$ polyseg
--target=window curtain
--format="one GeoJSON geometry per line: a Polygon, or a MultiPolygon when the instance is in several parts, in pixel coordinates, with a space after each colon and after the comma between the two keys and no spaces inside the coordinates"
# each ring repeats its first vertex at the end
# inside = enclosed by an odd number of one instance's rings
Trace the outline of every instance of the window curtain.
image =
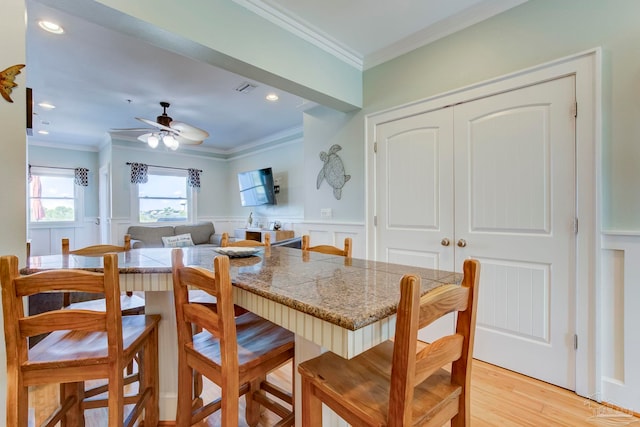
{"type": "MultiPolygon", "coordinates": [[[[148,183],[148,169],[149,165],[141,163],[128,163],[131,168],[131,175],[130,182],[133,184],[148,183]]],[[[189,187],[200,188],[201,184],[200,177],[201,169],[188,168],[187,184],[189,187]]],[[[177,169],[184,170],[186,169],[152,165],[150,166],[169,169],[177,169]]]]}
{"type": "MultiPolygon", "coordinates": [[[[41,166],[35,165],[39,168],[52,169],[59,169],[74,170],[74,183],[79,186],[88,187],[88,177],[89,169],[80,167],[78,168],[72,168],[49,166],[41,166]]],[[[31,183],[34,178],[32,171],[32,165],[28,163],[28,182],[31,183]]]]}
{"type": "Polygon", "coordinates": [[[131,163],[131,175],[130,182],[133,184],[144,183],[148,183],[148,165],[141,163],[131,163]]]}
{"type": "Polygon", "coordinates": [[[89,169],[85,168],[75,168],[74,171],[74,176],[75,174],[74,180],[75,184],[80,186],[87,187],[88,185],[88,175],[89,169]]]}
{"type": "Polygon", "coordinates": [[[200,188],[200,174],[202,171],[198,169],[194,169],[190,168],[189,170],[188,168],[188,186],[196,188],[200,188]]]}

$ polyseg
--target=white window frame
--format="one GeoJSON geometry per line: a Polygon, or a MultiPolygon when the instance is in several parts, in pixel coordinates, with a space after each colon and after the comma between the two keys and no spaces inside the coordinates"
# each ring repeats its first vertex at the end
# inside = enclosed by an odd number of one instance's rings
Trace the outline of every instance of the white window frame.
{"type": "Polygon", "coordinates": [[[147,175],[160,175],[184,177],[186,188],[187,210],[187,221],[165,222],[167,223],[160,222],[152,223],[144,222],[140,222],[139,184],[135,183],[131,183],[130,200],[131,212],[130,210],[131,223],[142,225],[177,225],[193,223],[195,222],[197,206],[197,191],[188,185],[188,171],[182,169],[166,168],[149,166],[147,175]]]}
{"type": "MultiPolygon", "coordinates": [[[[28,182],[27,197],[28,202],[27,211],[27,220],[30,228],[45,228],[68,227],[80,227],[84,221],[84,187],[76,185],[74,181],[73,187],[74,189],[74,221],[31,221],[31,198],[29,184],[28,182]]],[[[53,167],[31,166],[31,175],[54,176],[59,176],[68,177],[75,180],[75,171],[72,169],[53,167]]]]}

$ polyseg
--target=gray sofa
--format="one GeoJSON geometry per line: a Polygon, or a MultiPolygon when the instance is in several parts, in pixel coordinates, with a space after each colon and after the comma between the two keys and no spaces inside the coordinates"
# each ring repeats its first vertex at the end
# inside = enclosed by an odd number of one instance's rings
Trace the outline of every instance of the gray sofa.
{"type": "Polygon", "coordinates": [[[131,236],[132,248],[145,248],[164,247],[162,237],[175,236],[185,234],[190,234],[194,245],[202,245],[207,244],[216,246],[220,246],[221,235],[215,233],[215,229],[212,222],[204,222],[193,225],[159,226],[129,226],[127,233],[131,236]]]}

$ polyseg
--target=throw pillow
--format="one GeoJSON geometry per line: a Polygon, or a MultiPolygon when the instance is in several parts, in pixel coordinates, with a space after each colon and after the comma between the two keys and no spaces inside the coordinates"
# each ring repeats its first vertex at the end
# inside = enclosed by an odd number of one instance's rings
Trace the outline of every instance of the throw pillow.
{"type": "Polygon", "coordinates": [[[191,234],[183,234],[179,235],[173,236],[168,236],[162,237],[163,245],[165,247],[181,247],[194,246],[191,236],[191,234]]]}

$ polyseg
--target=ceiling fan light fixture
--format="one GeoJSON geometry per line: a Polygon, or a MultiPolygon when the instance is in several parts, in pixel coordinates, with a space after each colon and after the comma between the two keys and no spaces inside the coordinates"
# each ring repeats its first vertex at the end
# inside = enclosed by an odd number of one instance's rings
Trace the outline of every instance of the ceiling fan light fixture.
{"type": "Polygon", "coordinates": [[[158,146],[159,142],[159,140],[157,136],[152,134],[152,135],[149,136],[147,140],[147,144],[152,148],[156,148],[158,146]]]}
{"type": "Polygon", "coordinates": [[[171,135],[165,135],[163,138],[163,142],[165,146],[175,151],[178,148],[179,144],[177,140],[171,135]]]}
{"type": "Polygon", "coordinates": [[[169,103],[164,101],[159,104],[163,107],[163,112],[161,116],[158,116],[156,121],[138,117],[134,118],[144,123],[154,129],[139,129],[135,128],[123,129],[112,129],[112,131],[121,132],[137,132],[141,131],[148,132],[137,137],[138,140],[149,145],[150,148],[155,148],[159,145],[159,141],[162,140],[164,145],[174,151],[178,149],[180,145],[199,145],[209,136],[209,132],[183,122],[174,121],[171,117],[167,115],[166,110],[170,105],[169,103]]]}

